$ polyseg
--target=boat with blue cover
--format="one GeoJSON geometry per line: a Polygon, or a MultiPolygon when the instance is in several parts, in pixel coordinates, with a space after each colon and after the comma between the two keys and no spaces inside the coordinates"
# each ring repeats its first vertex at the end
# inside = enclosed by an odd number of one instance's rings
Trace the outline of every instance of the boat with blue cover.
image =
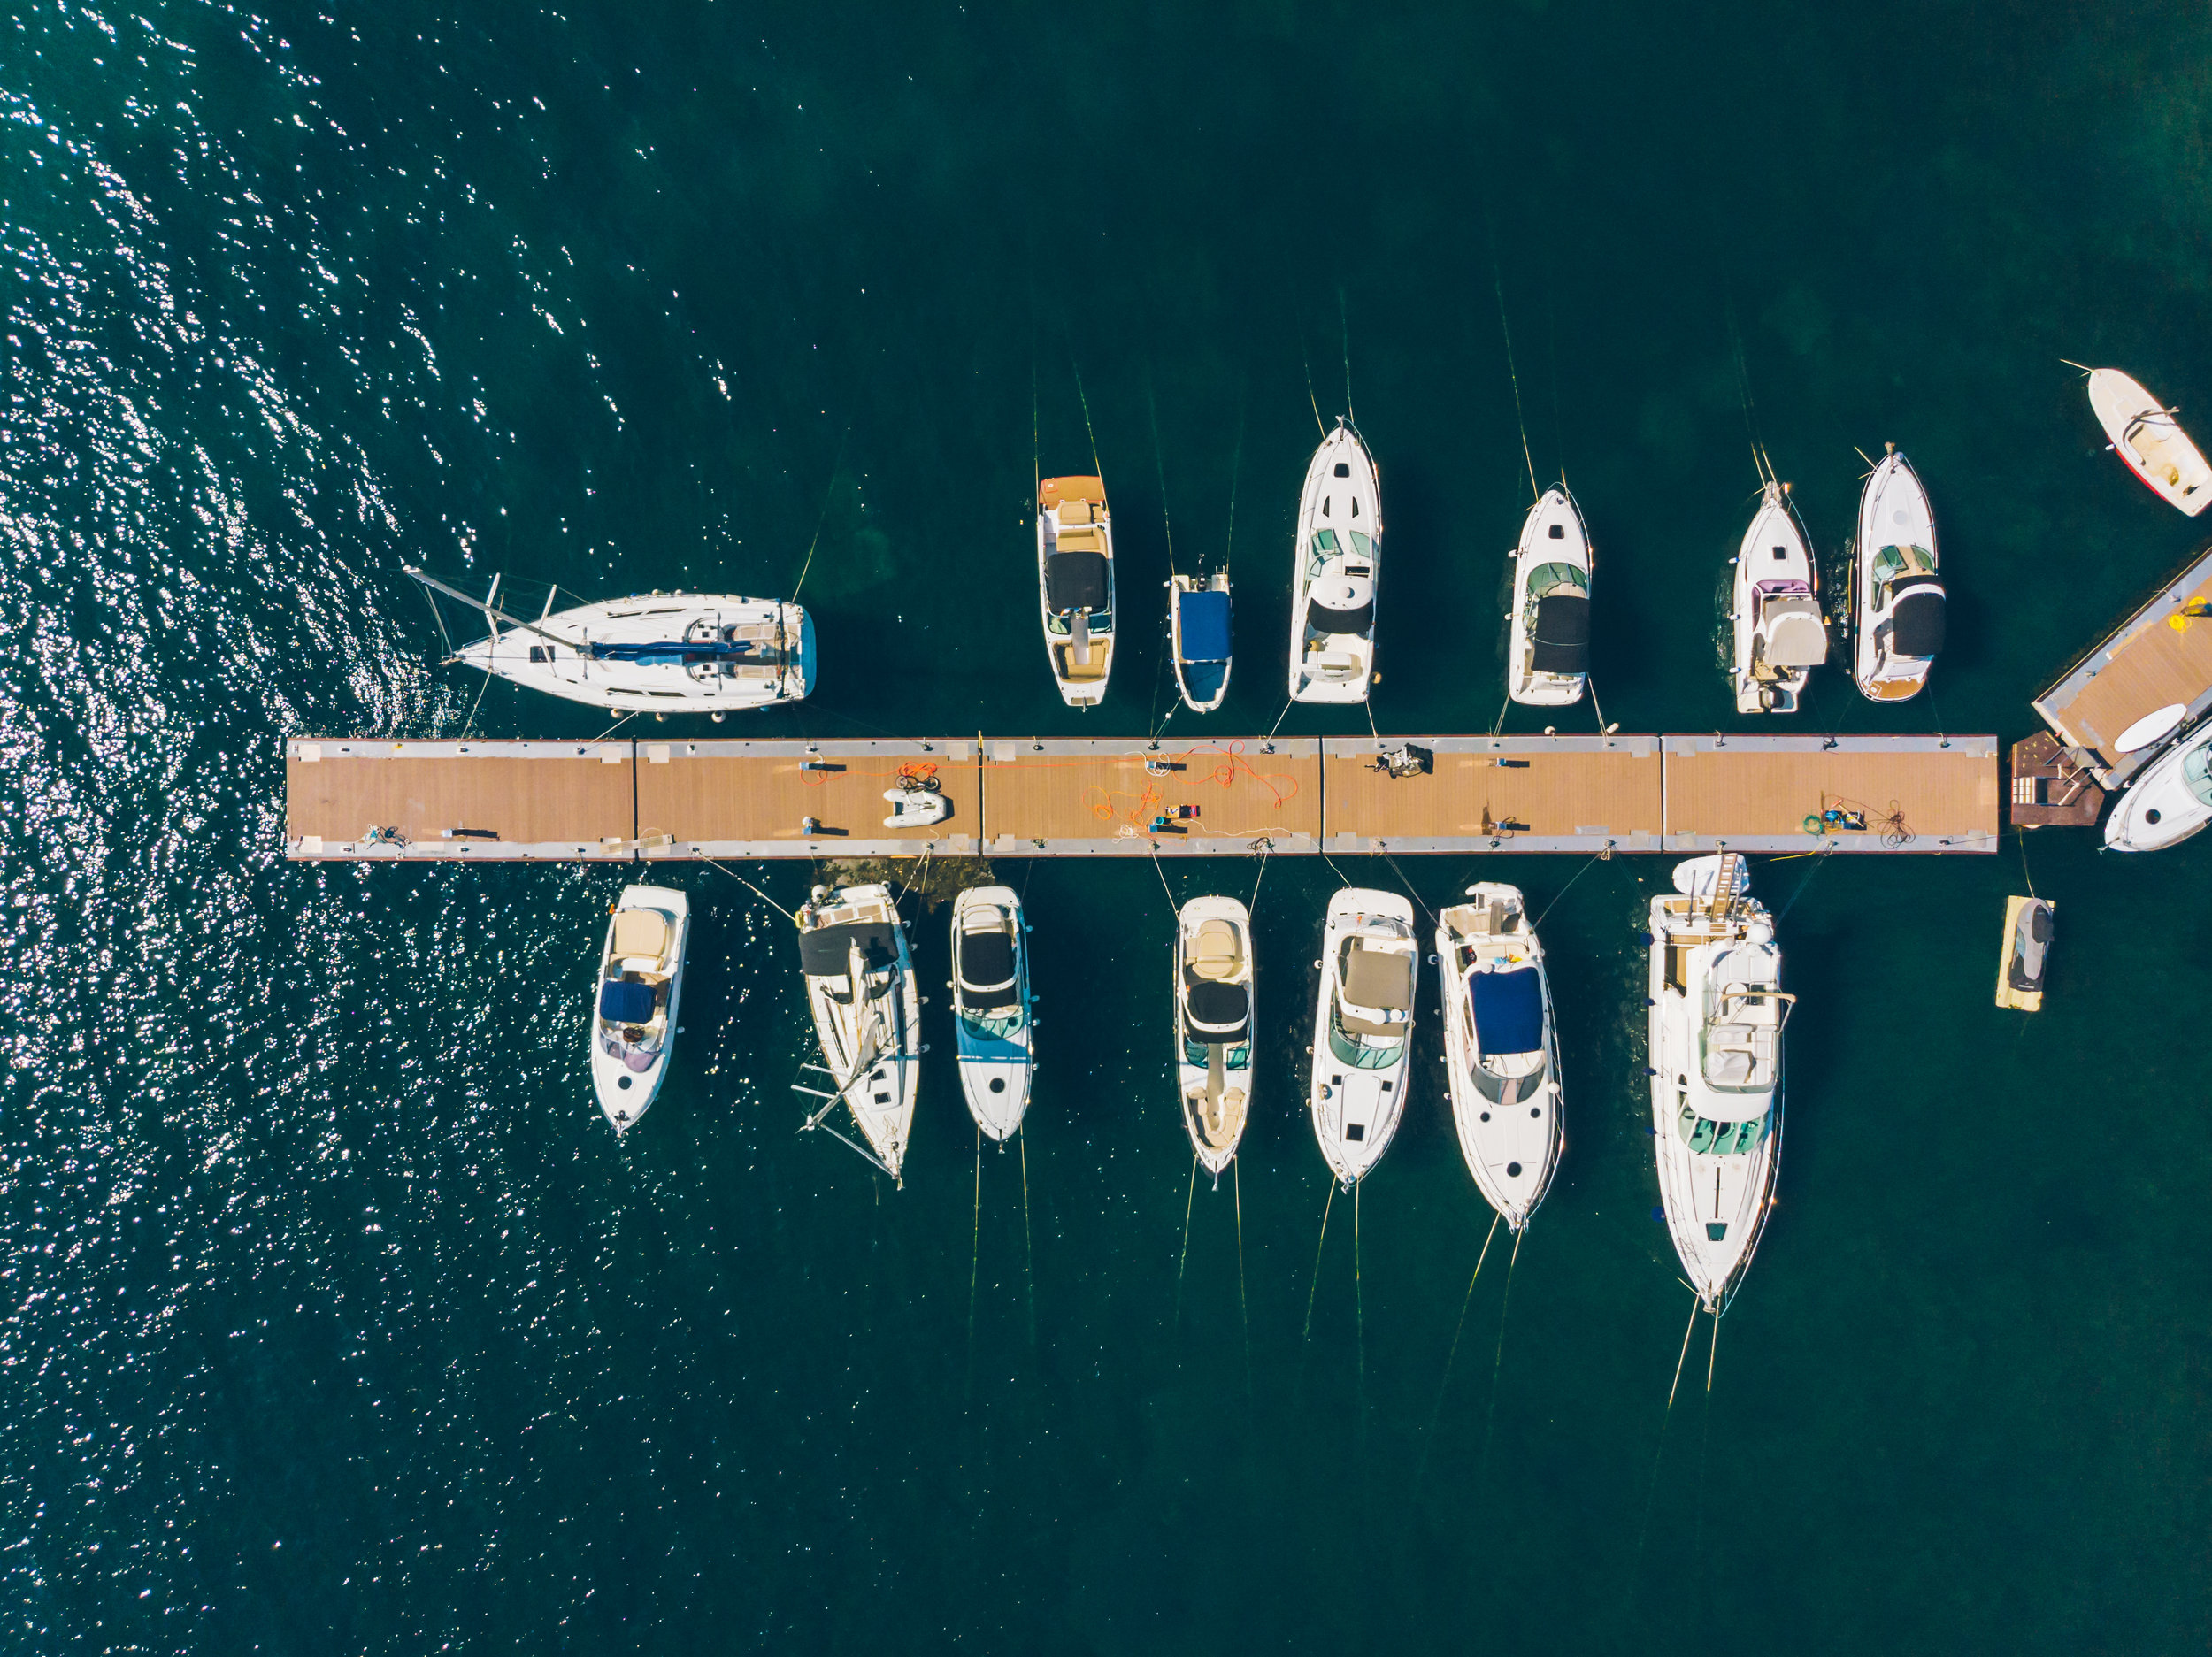
{"type": "Polygon", "coordinates": [[[951,979],[958,1067],[968,1109],[982,1132],[1002,1144],[1021,1127],[1031,1095],[1033,1049],[1026,923],[1019,897],[1010,886],[994,886],[963,889],[953,904],[950,924],[951,979]]]}
{"type": "Polygon", "coordinates": [[[1194,712],[1210,712],[1219,707],[1228,690],[1232,662],[1232,605],[1228,574],[1221,571],[1202,584],[1198,578],[1176,574],[1171,580],[1171,635],[1176,676],[1182,700],[1194,712]]]}
{"type": "Polygon", "coordinates": [[[589,1066],[598,1105],[618,1135],[634,1126],[654,1102],[665,1078],[679,1005],[688,932],[688,902],[686,894],[663,887],[638,884],[626,888],[611,911],[595,986],[589,1066]]]}
{"type": "Polygon", "coordinates": [[[1462,1153],[1479,1189],[1512,1231],[1522,1230],[1547,1193],[1563,1149],[1562,1088],[1557,1036],[1543,952],[1517,886],[1483,882],[1466,888],[1466,902],[1446,908],[1438,917],[1436,947],[1442,995],[1448,1082],[1462,1153]]]}

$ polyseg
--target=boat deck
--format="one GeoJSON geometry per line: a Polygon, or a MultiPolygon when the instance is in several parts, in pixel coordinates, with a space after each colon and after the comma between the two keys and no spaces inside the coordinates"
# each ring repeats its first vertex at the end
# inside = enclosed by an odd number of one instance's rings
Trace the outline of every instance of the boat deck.
{"type": "Polygon", "coordinates": [[[2184,720],[2193,720],[2212,707],[2212,552],[2207,552],[2172,579],[2033,701],[2035,710],[2107,790],[2119,786],[2158,754],[2161,743],[2124,756],[2116,746],[2123,733],[2147,716],[2177,704],[2187,710],[2184,720]],[[2203,616],[2186,613],[2201,607],[2203,616]]]}
{"type": "Polygon", "coordinates": [[[287,743],[286,855],[296,859],[680,860],[941,854],[1069,856],[1351,853],[1782,851],[1823,843],[1857,852],[1993,852],[1999,826],[2000,762],[1993,737],[1613,736],[1239,740],[1146,748],[1127,740],[630,741],[583,743],[295,740],[287,743]],[[918,786],[949,802],[942,821],[887,828],[891,794],[918,786]],[[1383,766],[1383,752],[1410,748],[1411,765],[1383,766]]]}

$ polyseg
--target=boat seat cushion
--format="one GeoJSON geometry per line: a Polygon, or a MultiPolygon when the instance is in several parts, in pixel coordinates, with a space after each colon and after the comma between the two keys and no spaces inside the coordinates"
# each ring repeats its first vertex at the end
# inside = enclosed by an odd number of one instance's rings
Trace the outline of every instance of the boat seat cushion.
{"type": "Polygon", "coordinates": [[[1240,977],[1244,959],[1236,927],[1225,919],[1213,918],[1202,922],[1186,953],[1189,971],[1199,979],[1224,981],[1240,977]]]}
{"type": "Polygon", "coordinates": [[[1086,500],[1068,500],[1061,502],[1059,509],[1059,521],[1063,526],[1085,525],[1094,522],[1092,503],[1086,500]]]}
{"type": "Polygon", "coordinates": [[[667,952],[668,929],[667,920],[658,910],[627,909],[618,911],[615,917],[611,954],[619,956],[647,956],[657,962],[667,952]]]}
{"type": "Polygon", "coordinates": [[[1381,950],[1366,947],[1356,938],[1349,944],[1343,993],[1346,1001],[1386,1011],[1409,1012],[1413,1006],[1415,958],[1409,952],[1381,950]]]}

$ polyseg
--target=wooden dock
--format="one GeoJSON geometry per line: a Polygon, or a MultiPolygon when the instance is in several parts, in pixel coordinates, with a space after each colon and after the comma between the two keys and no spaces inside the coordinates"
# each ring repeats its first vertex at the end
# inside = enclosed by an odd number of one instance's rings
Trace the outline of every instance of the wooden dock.
{"type": "Polygon", "coordinates": [[[2119,750],[2118,740],[2131,726],[2162,710],[2181,708],[2181,723],[2193,721],[2212,708],[2212,551],[2190,564],[2085,655],[2032,702],[2036,710],[2098,783],[2109,791],[2120,786],[2163,749],[2157,740],[2127,754],[2119,750]]]}
{"type": "Polygon", "coordinates": [[[1853,852],[1994,852],[1999,827],[2000,765],[1994,737],[1607,736],[1234,740],[1145,748],[1129,741],[981,739],[859,741],[433,741],[294,739],[287,743],[286,855],[293,859],[645,861],[962,854],[1005,857],[1361,853],[1788,851],[1825,844],[1853,852]],[[949,809],[936,824],[888,825],[896,796],[918,791],[941,797],[949,809]]]}

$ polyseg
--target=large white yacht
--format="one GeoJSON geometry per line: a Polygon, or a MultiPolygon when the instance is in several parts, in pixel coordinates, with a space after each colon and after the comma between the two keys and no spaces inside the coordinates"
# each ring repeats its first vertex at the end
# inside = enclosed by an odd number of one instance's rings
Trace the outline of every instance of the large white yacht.
{"type": "Polygon", "coordinates": [[[1443,1008],[1447,1073],[1453,1113],[1464,1160],[1482,1194],[1512,1231],[1519,1232],[1542,1199],[1557,1166],[1563,1145],[1562,1093],[1556,1032],[1543,953],[1518,887],[1483,882],[1466,888],[1467,902],[1448,907],[1439,914],[1436,943],[1443,1008]]]}
{"type": "Polygon", "coordinates": [[[1088,707],[1102,702],[1107,690],[1113,653],[1115,588],[1112,528],[1102,479],[1093,475],[1044,479],[1040,485],[1036,533],[1042,627],[1056,683],[1066,706],[1088,707]]]}
{"type": "Polygon", "coordinates": [[[1866,480],[1860,505],[1852,568],[1855,683],[1869,700],[1896,702],[1918,694],[1946,639],[1947,598],[1938,571],[1937,545],[1931,503],[1919,477],[1904,456],[1891,445],[1866,480]]]}
{"type": "Polygon", "coordinates": [[[1230,896],[1202,896],[1187,902],[1179,914],[1172,960],[1177,1068],[1184,1122],[1197,1159],[1217,1180],[1235,1156],[1247,1123],[1254,1075],[1254,968],[1249,917],[1244,903],[1230,896]]]}
{"type": "Polygon", "coordinates": [[[1784,1074],[1782,1035],[1793,997],[1779,990],[1781,959],[1772,919],[1748,891],[1748,872],[1740,854],[1724,853],[1686,861],[1674,870],[1675,894],[1654,897],[1650,905],[1648,1047],[1656,1164],[1664,1216],[1688,1282],[1707,1310],[1720,1313],[1748,1266],[1770,1208],[1778,1162],[1784,1074]]]}
{"type": "Polygon", "coordinates": [[[832,890],[819,886],[796,916],[805,987],[829,1075],[872,1154],[896,1181],[910,1142],[921,1048],[919,1004],[905,931],[887,886],[872,884],[832,890]]]}
{"type": "Polygon", "coordinates": [[[983,1133],[1002,1143],[1020,1128],[1030,1097],[1033,1061],[1026,924],[1019,897],[1010,886],[992,886],[964,889],[953,903],[950,927],[953,1009],[960,1077],[970,1112],[983,1133]]]}
{"type": "Polygon", "coordinates": [[[1340,419],[1312,456],[1302,494],[1297,522],[1289,646],[1288,687],[1292,699],[1303,702],[1361,703],[1367,700],[1373,675],[1377,587],[1381,533],[1379,475],[1371,456],[1351,425],[1340,419]]]}
{"type": "Polygon", "coordinates": [[[783,601],[688,593],[651,594],[552,610],[549,605],[534,621],[517,617],[498,606],[499,579],[481,600],[409,567],[406,572],[433,594],[442,593],[483,613],[488,635],[450,652],[449,659],[546,694],[603,708],[662,713],[721,713],[799,702],[812,689],[816,658],[813,625],[803,608],[783,601]]]}
{"type": "Polygon", "coordinates": [[[1326,912],[1310,1065],[1310,1109],[1323,1157],[1342,1186],[1348,1190],[1367,1174],[1384,1154],[1402,1116],[1409,1074],[1416,998],[1417,951],[1411,904],[1402,895],[1371,889],[1346,888],[1333,896],[1326,912]]]}
{"type": "Polygon", "coordinates": [[[652,1105],[665,1078],[678,1016],[689,922],[687,896],[680,891],[636,884],[625,888],[611,916],[596,986],[589,1065],[598,1105],[618,1135],[636,1124],[652,1105]]]}
{"type": "Polygon", "coordinates": [[[1740,542],[1732,580],[1731,616],[1733,625],[1733,685],[1738,712],[1795,712],[1812,669],[1826,661],[1827,643],[1816,571],[1806,536],[1788,497],[1788,487],[1770,479],[1763,487],[1760,505],[1740,542]]]}
{"type": "Polygon", "coordinates": [[[2108,850],[2142,852],[2166,848],[2196,834],[2212,821],[2212,721],[2208,721],[2155,760],[2126,787],[2107,820],[2103,839],[2108,850]]]}
{"type": "Polygon", "coordinates": [[[1527,513],[1517,550],[1509,650],[1508,690],[1512,701],[1531,705],[1570,705],[1580,700],[1587,683],[1593,561],[1586,527],[1578,506],[1562,483],[1547,491],[1527,513]]]}

